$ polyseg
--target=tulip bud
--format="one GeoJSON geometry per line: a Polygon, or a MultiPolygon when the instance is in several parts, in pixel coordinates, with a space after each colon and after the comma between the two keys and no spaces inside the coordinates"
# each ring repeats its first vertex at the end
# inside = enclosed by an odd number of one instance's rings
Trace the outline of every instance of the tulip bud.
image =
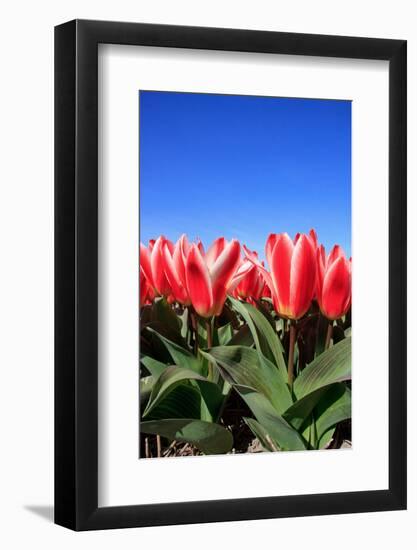
{"type": "Polygon", "coordinates": [[[270,290],[275,311],[282,317],[295,320],[301,318],[308,310],[315,292],[316,276],[316,256],[314,240],[311,235],[299,234],[294,243],[287,233],[281,234],[270,234],[267,240],[265,252],[270,269],[270,273],[266,270],[254,255],[245,250],[248,259],[260,268],[266,284],[270,290]]]}
{"type": "Polygon", "coordinates": [[[351,262],[347,260],[343,251],[338,245],[335,245],[332,250],[326,258],[324,246],[322,245],[317,250],[317,281],[316,294],[320,309],[323,315],[330,320],[338,319],[347,313],[351,305],[351,262]]]}
{"type": "Polygon", "coordinates": [[[214,242],[204,256],[196,244],[192,244],[186,260],[186,279],[188,295],[194,308],[200,316],[207,318],[214,315],[220,315],[230,287],[235,283],[238,276],[236,272],[240,262],[240,244],[236,239],[228,242],[222,237],[214,242]]]}
{"type": "MultiPolygon", "coordinates": [[[[257,265],[251,263],[243,260],[239,269],[239,271],[247,271],[237,285],[232,290],[231,294],[236,298],[247,300],[251,303],[255,303],[261,296],[265,287],[265,283],[260,270],[257,265]]],[[[257,258],[257,252],[248,252],[257,258]]]]}

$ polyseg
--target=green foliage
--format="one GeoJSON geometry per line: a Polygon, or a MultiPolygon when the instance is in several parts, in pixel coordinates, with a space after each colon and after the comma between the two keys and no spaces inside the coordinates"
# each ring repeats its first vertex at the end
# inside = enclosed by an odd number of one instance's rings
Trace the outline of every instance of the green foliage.
{"type": "Polygon", "coordinates": [[[287,409],[292,403],[291,394],[287,384],[284,381],[277,370],[276,366],[254,349],[241,346],[221,346],[210,349],[205,355],[213,359],[218,367],[225,380],[229,382],[232,386],[241,385],[251,387],[266,397],[271,403],[277,412],[281,413],[287,409]]]}
{"type": "Polygon", "coordinates": [[[179,367],[187,368],[197,373],[202,373],[202,365],[200,361],[189,351],[184,347],[182,347],[160,334],[153,329],[148,327],[148,331],[155,335],[161,342],[165,347],[168,352],[173,363],[179,367]]]}
{"type": "Polygon", "coordinates": [[[262,313],[252,305],[239,301],[233,298],[229,297],[233,309],[241,315],[251,331],[252,336],[261,361],[265,357],[277,366],[283,378],[286,379],[286,367],[283,355],[283,349],[280,341],[275,332],[273,327],[262,313]]]}
{"type": "Polygon", "coordinates": [[[343,381],[350,380],[351,376],[351,336],[341,341],[324,352],[305,368],[296,380],[294,384],[294,392],[299,399],[314,391],[331,384],[343,381]]]}
{"type": "Polygon", "coordinates": [[[340,424],[351,417],[351,339],[350,316],[335,324],[330,346],[326,351],[325,336],[329,322],[320,316],[316,306],[296,324],[297,340],[294,356],[296,376],[292,388],[288,384],[287,364],[288,358],[288,322],[276,316],[268,300],[262,300],[257,307],[230,297],[221,316],[210,320],[199,319],[189,308],[176,309],[161,298],[144,308],[141,323],[141,356],[140,375],[141,433],[156,434],[168,440],[188,443],[206,454],[227,453],[236,444],[226,422],[229,401],[233,395],[238,396],[244,408],[241,417],[266,451],[290,451],[327,448],[331,444],[335,431],[340,424]]]}
{"type": "Polygon", "coordinates": [[[192,419],[182,418],[180,419],[165,419],[142,422],[141,427],[141,431],[146,434],[155,434],[166,438],[171,441],[179,441],[192,444],[205,454],[224,454],[231,450],[233,443],[233,438],[230,432],[218,424],[192,419]]]}

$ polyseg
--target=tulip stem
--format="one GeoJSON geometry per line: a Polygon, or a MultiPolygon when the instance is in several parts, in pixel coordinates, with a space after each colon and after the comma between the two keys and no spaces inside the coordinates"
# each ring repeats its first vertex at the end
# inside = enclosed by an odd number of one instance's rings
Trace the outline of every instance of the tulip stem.
{"type": "Polygon", "coordinates": [[[208,319],[206,321],[207,340],[207,347],[210,348],[212,347],[212,332],[211,321],[212,320],[208,319]]]}
{"type": "Polygon", "coordinates": [[[191,311],[190,313],[194,339],[194,353],[197,357],[198,351],[198,323],[195,312],[191,311]]]}
{"type": "Polygon", "coordinates": [[[325,346],[325,350],[327,350],[329,348],[331,339],[332,338],[333,328],[333,321],[329,321],[329,322],[326,335],[325,346]]]}
{"type": "Polygon", "coordinates": [[[292,388],[294,379],[294,352],[296,336],[296,326],[290,321],[289,329],[290,333],[289,351],[288,360],[288,383],[291,389],[292,388]]]}

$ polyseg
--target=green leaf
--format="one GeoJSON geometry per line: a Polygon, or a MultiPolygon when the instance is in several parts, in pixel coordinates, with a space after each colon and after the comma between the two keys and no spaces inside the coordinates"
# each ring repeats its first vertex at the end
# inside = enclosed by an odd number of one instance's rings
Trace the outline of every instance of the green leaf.
{"type": "Polygon", "coordinates": [[[143,406],[147,403],[149,398],[156,379],[155,378],[154,376],[148,376],[141,378],[139,382],[140,392],[140,400],[141,406],[143,406]]]}
{"type": "Polygon", "coordinates": [[[150,413],[146,415],[146,420],[181,418],[186,418],[201,419],[201,413],[202,399],[199,389],[188,384],[180,384],[176,386],[168,393],[164,397],[155,407],[153,407],[150,413]]]}
{"type": "Polygon", "coordinates": [[[205,380],[202,376],[189,369],[173,366],[168,366],[162,373],[156,381],[152,389],[151,396],[143,414],[144,417],[149,415],[156,406],[179,384],[194,379],[205,380]]]}
{"type": "MultiPolygon", "coordinates": [[[[304,437],[309,441],[310,428],[314,419],[315,441],[319,449],[323,443],[321,440],[327,431],[341,421],[351,417],[351,392],[344,383],[336,383],[329,386],[325,386],[309,394],[295,403],[284,413],[283,417],[297,430],[301,430],[304,437]]],[[[331,439],[332,432],[328,440],[324,445],[331,439]]]]}
{"type": "Polygon", "coordinates": [[[196,317],[197,327],[198,347],[203,349],[207,347],[207,327],[206,320],[204,320],[198,317],[196,317]]]}
{"type": "Polygon", "coordinates": [[[283,353],[283,349],[278,336],[271,325],[263,314],[253,306],[230,297],[228,298],[233,307],[244,319],[248,325],[254,339],[255,345],[261,356],[264,356],[277,366],[283,379],[286,380],[287,376],[287,371],[283,353]]]}
{"type": "Polygon", "coordinates": [[[152,328],[148,327],[147,330],[153,333],[163,344],[169,353],[173,361],[177,366],[190,369],[196,372],[201,374],[201,365],[197,358],[193,355],[189,351],[175,343],[171,341],[152,328]]]}
{"type": "Polygon", "coordinates": [[[200,419],[212,422],[218,421],[220,412],[227,397],[228,396],[223,394],[221,387],[214,383],[207,381],[196,380],[194,383],[199,389],[201,400],[200,419]]]}
{"type": "Polygon", "coordinates": [[[254,344],[254,340],[251,332],[247,324],[244,324],[233,336],[231,340],[228,343],[228,345],[240,345],[248,347],[252,347],[254,344]]]}
{"type": "Polygon", "coordinates": [[[217,329],[218,339],[219,345],[225,345],[230,341],[233,336],[233,331],[231,323],[230,322],[225,325],[217,329]]]}
{"type": "Polygon", "coordinates": [[[286,450],[290,451],[297,450],[306,450],[305,444],[299,433],[286,422],[284,418],[277,413],[268,399],[263,395],[248,387],[236,385],[234,387],[245,401],[253,413],[256,419],[265,431],[281,450],[286,450]]]}
{"type": "Polygon", "coordinates": [[[325,348],[326,336],[329,322],[323,315],[319,314],[319,317],[317,327],[317,336],[315,349],[315,353],[316,357],[322,354],[325,348]]]}
{"type": "Polygon", "coordinates": [[[333,437],[335,431],[335,427],[332,427],[327,430],[321,437],[318,442],[318,449],[323,449],[327,447],[331,441],[333,437]]]}
{"type": "Polygon", "coordinates": [[[189,317],[189,311],[187,307],[186,307],[181,315],[178,316],[181,322],[181,334],[182,338],[186,339],[188,333],[189,317]]]}
{"type": "Polygon", "coordinates": [[[294,403],[284,412],[283,416],[295,429],[300,430],[304,423],[309,417],[322,396],[330,389],[326,386],[308,394],[294,403]]]}
{"type": "Polygon", "coordinates": [[[317,435],[316,424],[314,414],[311,414],[308,418],[304,429],[301,434],[306,442],[309,449],[316,449],[318,440],[317,435]]]}
{"type": "Polygon", "coordinates": [[[333,385],[325,395],[319,402],[316,408],[315,413],[317,431],[319,443],[321,439],[328,430],[340,422],[349,418],[351,418],[351,391],[345,384],[341,383],[333,385]]]}
{"type": "Polygon", "coordinates": [[[218,424],[191,419],[166,419],[164,420],[142,422],[140,428],[142,433],[155,434],[160,435],[172,441],[175,440],[192,444],[205,454],[223,454],[229,452],[233,445],[233,438],[230,432],[218,424]]]}
{"type": "Polygon", "coordinates": [[[273,441],[268,433],[259,422],[251,418],[242,417],[243,419],[257,439],[258,439],[262,446],[265,450],[270,452],[279,451],[278,445],[273,441]]]}
{"type": "Polygon", "coordinates": [[[276,367],[269,360],[262,356],[262,360],[260,360],[260,353],[254,349],[241,346],[220,346],[212,348],[207,352],[201,352],[215,361],[226,381],[233,385],[237,384],[251,387],[266,396],[278,413],[284,412],[292,403],[290,391],[286,383],[282,379],[276,367]]]}
{"type": "Polygon", "coordinates": [[[171,307],[167,302],[165,298],[156,298],[152,304],[151,317],[152,322],[157,322],[166,327],[169,327],[170,330],[177,333],[181,333],[181,323],[178,317],[171,307]]]}
{"type": "Polygon", "coordinates": [[[308,394],[328,385],[339,382],[351,379],[351,338],[349,337],[331,347],[320,355],[304,369],[296,379],[294,383],[293,389],[297,399],[301,399],[308,394]]]}
{"type": "Polygon", "coordinates": [[[154,417],[162,418],[162,408],[168,409],[164,418],[177,417],[182,416],[202,419],[208,421],[213,421],[217,420],[225,398],[220,387],[215,384],[208,381],[200,375],[189,369],[185,369],[175,366],[168,366],[161,374],[153,385],[151,394],[147,405],[142,416],[149,418],[154,417]],[[176,404],[171,393],[174,392],[178,397],[178,401],[182,399],[178,387],[180,384],[184,385],[184,383],[190,383],[194,388],[198,395],[191,395],[191,392],[186,393],[184,399],[193,399],[193,407],[187,415],[187,408],[182,408],[181,403],[176,404]],[[198,406],[198,415],[195,414],[195,407],[198,406]],[[169,409],[171,412],[171,417],[169,414],[169,409]],[[169,403],[166,402],[169,397],[169,403]]]}
{"type": "Polygon", "coordinates": [[[160,375],[167,367],[168,365],[157,360],[151,357],[146,355],[142,355],[141,358],[141,362],[156,380],[160,375]]]}
{"type": "Polygon", "coordinates": [[[150,319],[145,321],[145,320],[141,318],[141,325],[142,329],[146,329],[151,328],[155,331],[171,341],[182,347],[186,348],[187,345],[185,339],[181,334],[182,322],[173,309],[164,298],[157,298],[152,305],[150,313],[150,319]]]}

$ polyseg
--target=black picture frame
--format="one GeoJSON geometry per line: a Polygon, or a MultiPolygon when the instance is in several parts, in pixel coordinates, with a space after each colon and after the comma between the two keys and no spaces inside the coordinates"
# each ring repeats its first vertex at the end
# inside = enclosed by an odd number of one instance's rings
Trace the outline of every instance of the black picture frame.
{"type": "Polygon", "coordinates": [[[76,530],[86,530],[257,519],[406,509],[406,41],[214,28],[205,28],[97,21],[75,20],[55,27],[55,523],[76,530]],[[385,490],[269,497],[111,507],[98,507],[98,353],[97,349],[98,321],[98,130],[98,45],[103,43],[345,58],[384,60],[389,62],[389,405],[389,488],[385,490]]]}

